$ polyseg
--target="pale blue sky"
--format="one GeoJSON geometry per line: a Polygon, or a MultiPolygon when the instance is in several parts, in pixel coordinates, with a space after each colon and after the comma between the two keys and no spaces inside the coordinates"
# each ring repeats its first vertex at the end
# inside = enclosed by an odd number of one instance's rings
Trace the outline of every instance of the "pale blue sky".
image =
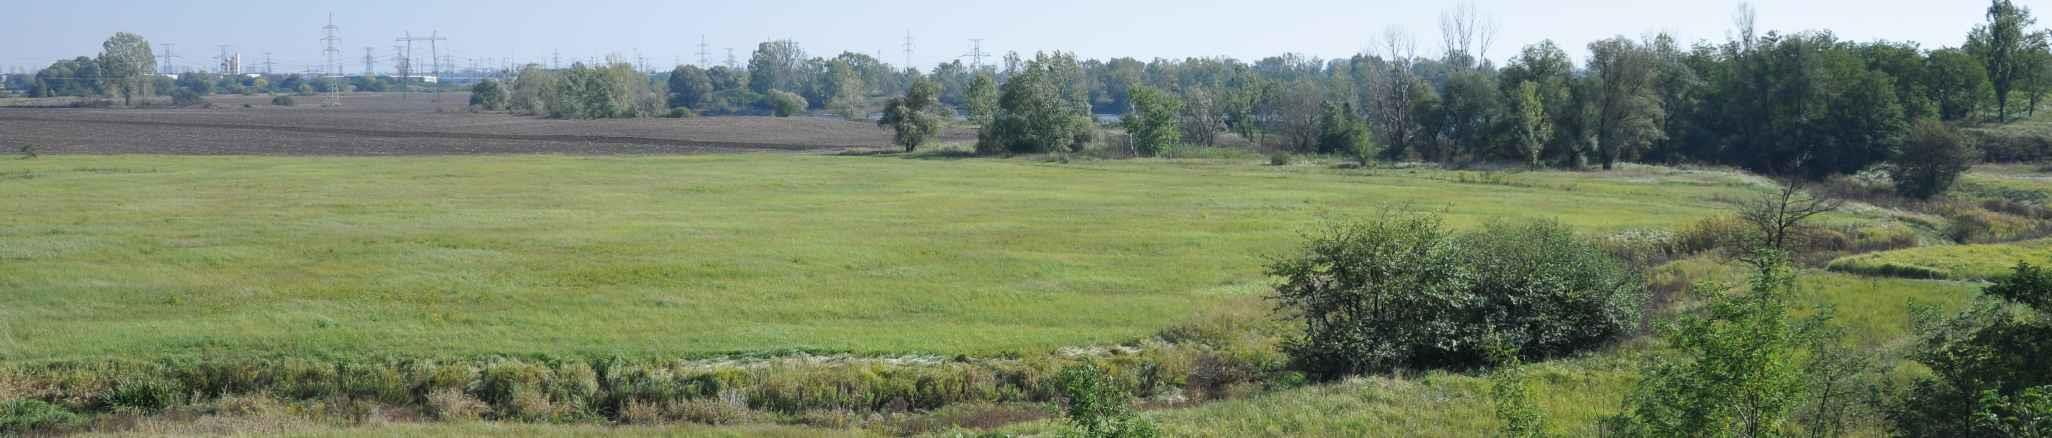
{"type": "MultiPolygon", "coordinates": [[[[331,10],[340,29],[347,72],[360,72],[365,46],[375,46],[380,70],[389,69],[392,40],[407,29],[421,35],[438,30],[450,39],[444,47],[459,58],[508,58],[542,62],[559,49],[565,60],[620,54],[632,60],[637,49],[651,64],[694,63],[700,34],[707,36],[717,64],[732,47],[743,63],[756,43],[771,38],[793,38],[815,57],[850,51],[881,55],[886,62],[902,64],[901,43],[908,30],[916,40],[913,61],[923,69],[969,52],[969,38],[984,38],[986,52],[1068,50],[1092,58],[1131,56],[1141,58],[1225,55],[1250,60],[1287,51],[1328,58],[1358,53],[1387,26],[1399,24],[1415,35],[1420,52],[1438,52],[1438,14],[1454,0],[1370,1],[1322,0],[1219,1],[1215,0],[1045,0],[751,1],[507,0],[488,2],[370,0],[262,2],[178,0],[37,1],[9,2],[0,30],[0,69],[44,65],[57,58],[97,53],[99,42],[115,31],[137,32],[156,44],[175,43],[180,65],[211,64],[220,44],[231,44],[252,65],[269,51],[282,71],[296,71],[321,62],[320,29],[331,10]]],[[[1501,31],[1488,55],[1499,61],[1526,44],[1550,37],[1579,57],[1587,41],[1613,35],[1637,36],[1653,31],[1673,31],[1687,41],[1724,39],[1736,1],[1551,0],[1547,1],[1478,0],[1478,9],[1499,19],[1501,31]]],[[[1845,39],[1916,41],[1927,47],[1958,46],[1987,4],[1978,0],[1781,0],[1755,2],[1761,30],[1832,29],[1845,39]]],[[[2049,0],[2019,1],[2037,11],[2049,0]]]]}

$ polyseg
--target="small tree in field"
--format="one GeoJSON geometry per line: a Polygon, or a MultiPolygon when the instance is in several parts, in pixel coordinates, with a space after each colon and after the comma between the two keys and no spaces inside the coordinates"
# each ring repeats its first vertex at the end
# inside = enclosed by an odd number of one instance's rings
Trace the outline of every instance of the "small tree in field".
{"type": "Polygon", "coordinates": [[[1767,249],[1753,258],[1755,272],[1749,291],[1733,292],[1704,288],[1697,292],[1709,295],[1709,303],[1696,312],[1683,315],[1664,328],[1664,337],[1674,348],[1676,354],[1658,359],[1646,368],[1627,400],[1627,411],[1613,420],[1612,428],[1626,436],[1766,436],[1782,429],[1804,394],[1804,337],[1790,308],[1795,281],[1784,256],[1767,249]]]}
{"type": "Polygon", "coordinates": [[[911,152],[939,133],[941,126],[941,116],[937,113],[940,105],[938,99],[941,85],[932,81],[922,79],[914,82],[908,90],[906,96],[892,99],[886,104],[882,116],[877,123],[880,127],[894,130],[894,143],[904,147],[906,152],[911,152]]]}
{"type": "Polygon", "coordinates": [[[1133,109],[1122,121],[1131,138],[1136,152],[1145,156],[1153,156],[1181,142],[1180,118],[1182,109],[1182,102],[1173,96],[1150,87],[1140,86],[1132,89],[1130,99],[1133,109]]]}
{"type": "Polygon", "coordinates": [[[1069,435],[1090,438],[1152,438],[1161,434],[1153,423],[1137,415],[1131,407],[1131,395],[1106,376],[1106,372],[1093,363],[1086,362],[1063,369],[1057,377],[1065,402],[1063,411],[1073,429],[1069,435]]]}
{"type": "Polygon", "coordinates": [[[1891,176],[1898,194],[1916,199],[1927,199],[1949,190],[1958,177],[1970,168],[1974,153],[1968,138],[1957,130],[1936,121],[1922,119],[1911,129],[1908,141],[1903,145],[1892,166],[1891,176]]]}

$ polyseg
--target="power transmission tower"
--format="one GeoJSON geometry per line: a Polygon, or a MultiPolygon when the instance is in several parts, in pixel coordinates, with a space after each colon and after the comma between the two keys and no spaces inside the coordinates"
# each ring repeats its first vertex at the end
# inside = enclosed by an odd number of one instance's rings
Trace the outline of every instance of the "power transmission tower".
{"type": "Polygon", "coordinates": [[[904,68],[912,68],[913,64],[912,59],[914,51],[914,39],[910,30],[907,30],[904,40],[903,45],[905,60],[904,68]]]}
{"type": "Polygon", "coordinates": [[[698,64],[702,67],[710,67],[711,64],[708,51],[709,47],[705,35],[701,34],[701,41],[698,45],[698,49],[697,53],[698,59],[698,64]]]}
{"type": "Polygon", "coordinates": [[[263,63],[264,67],[264,74],[268,75],[273,74],[273,68],[274,64],[272,60],[271,52],[264,52],[264,59],[263,63]]]}
{"type": "Polygon", "coordinates": [[[340,106],[340,97],[339,93],[342,86],[342,68],[336,60],[341,51],[335,46],[340,39],[338,33],[340,28],[333,23],[333,14],[329,13],[328,25],[323,27],[324,36],[322,40],[325,46],[323,53],[327,62],[326,69],[330,69],[335,79],[329,83],[329,93],[324,106],[333,107],[340,106]]]}
{"type": "MultiPolygon", "coordinates": [[[[429,60],[431,61],[431,75],[439,82],[440,78],[441,58],[438,49],[438,42],[447,40],[447,38],[439,36],[438,31],[432,32],[430,37],[412,37],[409,30],[405,35],[396,40],[404,44],[408,59],[412,56],[412,46],[414,42],[426,42],[430,44],[431,52],[429,60]]],[[[439,103],[440,89],[438,85],[435,89],[435,102],[439,103]]],[[[403,72],[402,76],[412,76],[403,72]]],[[[405,67],[410,71],[410,65],[405,67]]],[[[427,78],[422,78],[423,82],[427,78]]]]}
{"type": "Polygon", "coordinates": [[[725,48],[726,52],[726,58],[725,63],[728,68],[733,69],[738,69],[739,67],[733,48],[725,48]]]}
{"type": "Polygon", "coordinates": [[[410,62],[407,58],[408,54],[404,50],[404,46],[396,44],[392,46],[392,63],[402,88],[407,75],[410,71],[410,62]]]}
{"type": "Polygon", "coordinates": [[[989,56],[989,53],[983,51],[981,47],[983,39],[969,39],[972,43],[972,51],[964,56],[972,59],[972,71],[979,71],[982,65],[981,63],[984,57],[989,56]]]}
{"type": "Polygon", "coordinates": [[[374,55],[374,47],[370,46],[364,46],[364,67],[363,74],[367,77],[375,75],[375,67],[376,59],[374,55]]]}
{"type": "Polygon", "coordinates": [[[177,58],[173,51],[174,43],[164,43],[163,55],[160,56],[160,60],[164,61],[164,74],[176,74],[175,66],[169,61],[177,58]]]}

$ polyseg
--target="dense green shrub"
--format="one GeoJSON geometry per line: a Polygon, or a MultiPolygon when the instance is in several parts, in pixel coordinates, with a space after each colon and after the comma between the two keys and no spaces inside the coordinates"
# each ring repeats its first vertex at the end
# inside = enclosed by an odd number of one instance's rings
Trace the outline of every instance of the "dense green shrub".
{"type": "Polygon", "coordinates": [[[206,100],[202,94],[186,88],[180,88],[172,92],[172,101],[174,106],[196,106],[205,104],[206,100]]]}
{"type": "MultiPolygon", "coordinates": [[[[1468,333],[1469,339],[1481,340],[1492,333],[1526,357],[1543,358],[1568,354],[1608,341],[1638,325],[1645,297],[1644,282],[1617,259],[1593,243],[1575,235],[1572,229],[1556,222],[1542,221],[1526,223],[1495,223],[1460,236],[1456,245],[1473,280],[1469,293],[1478,299],[1479,319],[1469,320],[1485,331],[1468,333]]],[[[1482,354],[1468,359],[1468,364],[1487,359],[1486,351],[1477,352],[1470,346],[1468,354],[1482,354]]]]}
{"type": "Polygon", "coordinates": [[[1638,324],[1645,293],[1643,283],[1618,261],[1557,223],[1497,224],[1459,236],[1444,229],[1436,218],[1417,215],[1393,215],[1366,222],[1337,225],[1312,240],[1300,255],[1271,264],[1268,273],[1284,279],[1275,295],[1286,316],[1303,324],[1303,334],[1287,340],[1282,347],[1297,368],[1320,380],[1409,368],[1468,368],[1487,365],[1486,344],[1499,339],[1527,357],[1542,358],[1589,348],[1623,334],[1638,324]]]}
{"type": "Polygon", "coordinates": [[[1956,130],[1937,121],[1925,120],[1919,122],[1911,129],[1909,137],[1891,163],[1892,170],[1890,174],[1898,194],[1910,198],[1927,199],[1947,191],[1957,179],[1969,169],[1976,154],[1967,137],[1956,130]]]}
{"type": "Polygon", "coordinates": [[[81,424],[85,421],[83,417],[61,407],[37,400],[8,400],[0,403],[0,435],[20,435],[43,432],[57,432],[69,427],[81,424]]]}
{"type": "Polygon", "coordinates": [[[498,81],[491,79],[485,79],[472,87],[469,105],[485,111],[497,111],[505,108],[508,100],[507,92],[498,81]]]}
{"type": "Polygon", "coordinates": [[[773,113],[776,117],[789,117],[800,113],[807,107],[808,103],[802,96],[781,90],[771,90],[768,95],[768,99],[772,107],[773,113]]]}
{"type": "Polygon", "coordinates": [[[2052,159],[2052,137],[2026,132],[2015,132],[1999,129],[1976,129],[1968,131],[1979,153],[1978,158],[1985,162],[2000,163],[2037,162],[2052,159]]]}

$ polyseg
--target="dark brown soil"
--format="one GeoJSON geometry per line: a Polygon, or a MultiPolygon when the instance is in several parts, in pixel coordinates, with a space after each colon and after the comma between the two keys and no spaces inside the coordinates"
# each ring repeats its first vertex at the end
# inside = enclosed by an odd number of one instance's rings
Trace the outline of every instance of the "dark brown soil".
{"type": "MultiPolygon", "coordinates": [[[[271,106],[266,96],[214,96],[212,108],[152,109],[90,109],[0,108],[0,147],[10,151],[29,144],[41,153],[64,154],[323,155],[419,155],[555,153],[566,154],[674,154],[767,151],[828,152],[890,148],[889,133],[869,123],[828,118],[708,117],[687,119],[553,120],[505,114],[461,112],[464,95],[449,92],[437,104],[430,95],[370,94],[345,95],[342,107],[323,108],[320,97],[299,97],[297,107],[271,106]]],[[[973,133],[953,133],[948,139],[973,138],[973,133]]]]}

